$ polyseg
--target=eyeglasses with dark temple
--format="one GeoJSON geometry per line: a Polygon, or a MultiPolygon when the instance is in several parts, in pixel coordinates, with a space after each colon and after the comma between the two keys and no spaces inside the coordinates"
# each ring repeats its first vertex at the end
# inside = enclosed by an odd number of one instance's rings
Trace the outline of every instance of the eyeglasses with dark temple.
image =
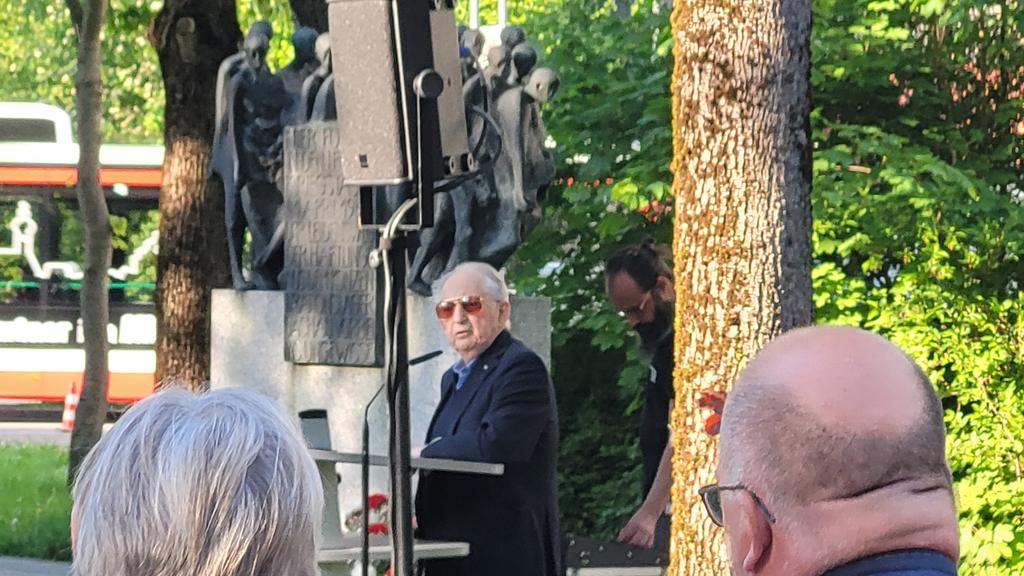
{"type": "Polygon", "coordinates": [[[742,484],[738,484],[723,486],[716,484],[713,484],[700,488],[699,494],[707,512],[714,524],[720,527],[723,527],[723,514],[720,493],[724,491],[734,491],[739,490],[747,492],[754,500],[756,504],[770,523],[774,524],[776,520],[774,516],[767,508],[759,496],[749,488],[742,484]]]}

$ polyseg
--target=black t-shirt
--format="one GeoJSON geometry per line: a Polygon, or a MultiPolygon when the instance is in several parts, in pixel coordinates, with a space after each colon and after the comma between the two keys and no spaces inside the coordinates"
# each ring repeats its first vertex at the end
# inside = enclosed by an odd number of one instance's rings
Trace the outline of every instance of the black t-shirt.
{"type": "Polygon", "coordinates": [[[663,337],[656,350],[650,365],[650,376],[645,386],[644,398],[639,435],[643,474],[643,497],[646,497],[652,486],[657,473],[661,458],[668,441],[669,404],[674,398],[673,374],[674,362],[674,333],[670,332],[663,337]]]}

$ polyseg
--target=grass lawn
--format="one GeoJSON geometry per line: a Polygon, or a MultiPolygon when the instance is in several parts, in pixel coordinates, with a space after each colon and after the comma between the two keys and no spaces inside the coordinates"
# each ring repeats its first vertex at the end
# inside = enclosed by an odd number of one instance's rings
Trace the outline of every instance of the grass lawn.
{"type": "Polygon", "coordinates": [[[69,523],[71,504],[69,490],[66,485],[68,447],[15,444],[0,444],[0,555],[17,556],[54,560],[70,560],[70,534],[69,523]]]}

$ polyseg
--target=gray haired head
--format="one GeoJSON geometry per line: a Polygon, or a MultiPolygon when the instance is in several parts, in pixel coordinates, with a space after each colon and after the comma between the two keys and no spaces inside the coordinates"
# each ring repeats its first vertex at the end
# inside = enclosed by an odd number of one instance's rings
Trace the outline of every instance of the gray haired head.
{"type": "Polygon", "coordinates": [[[509,291],[503,275],[488,263],[471,261],[461,263],[438,280],[434,286],[433,292],[435,303],[440,301],[443,289],[448,280],[457,275],[471,274],[480,280],[480,286],[485,293],[499,302],[509,302],[509,291]]]}
{"type": "Polygon", "coordinates": [[[318,472],[295,425],[271,399],[251,391],[225,389],[198,395],[182,390],[163,390],[137,404],[105,435],[82,464],[74,488],[74,553],[72,576],[168,576],[186,574],[197,576],[254,576],[268,574],[311,576],[319,574],[316,560],[323,501],[318,472]]]}

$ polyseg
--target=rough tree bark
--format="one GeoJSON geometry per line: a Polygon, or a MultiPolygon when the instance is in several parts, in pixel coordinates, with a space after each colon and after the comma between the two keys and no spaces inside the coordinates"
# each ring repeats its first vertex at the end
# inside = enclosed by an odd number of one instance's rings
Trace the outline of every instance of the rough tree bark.
{"type": "Polygon", "coordinates": [[[229,286],[223,190],[207,178],[214,128],[216,74],[221,60],[238,50],[241,37],[234,0],[166,0],[149,31],[150,40],[158,53],[166,93],[164,178],[160,196],[160,250],[158,258],[157,312],[159,318],[156,377],[160,384],[175,380],[195,389],[205,389],[209,380],[210,296],[212,288],[229,286]]]}
{"type": "Polygon", "coordinates": [[[328,28],[327,2],[323,0],[289,0],[291,7],[299,26],[307,26],[313,28],[319,32],[326,32],[328,28]]]}
{"type": "Polygon", "coordinates": [[[85,257],[80,297],[80,306],[83,325],[85,357],[85,374],[71,439],[68,475],[68,483],[72,483],[82,461],[99,440],[107,410],[108,370],[107,326],[109,317],[108,286],[107,272],[111,262],[112,243],[108,209],[100,181],[99,151],[101,142],[102,109],[101,58],[101,32],[107,5],[106,0],[88,0],[83,4],[76,0],[65,0],[77,34],[76,109],[79,148],[77,196],[85,240],[85,257]]]}
{"type": "Polygon", "coordinates": [[[809,49],[811,18],[811,0],[677,0],[672,16],[675,39],[675,67],[673,80],[675,232],[674,245],[677,299],[676,336],[676,411],[673,417],[673,542],[670,575],[728,575],[721,530],[714,527],[699,504],[698,487],[713,481],[718,442],[705,432],[698,402],[701,391],[726,389],[747,360],[775,334],[812,321],[810,242],[809,49]]]}

